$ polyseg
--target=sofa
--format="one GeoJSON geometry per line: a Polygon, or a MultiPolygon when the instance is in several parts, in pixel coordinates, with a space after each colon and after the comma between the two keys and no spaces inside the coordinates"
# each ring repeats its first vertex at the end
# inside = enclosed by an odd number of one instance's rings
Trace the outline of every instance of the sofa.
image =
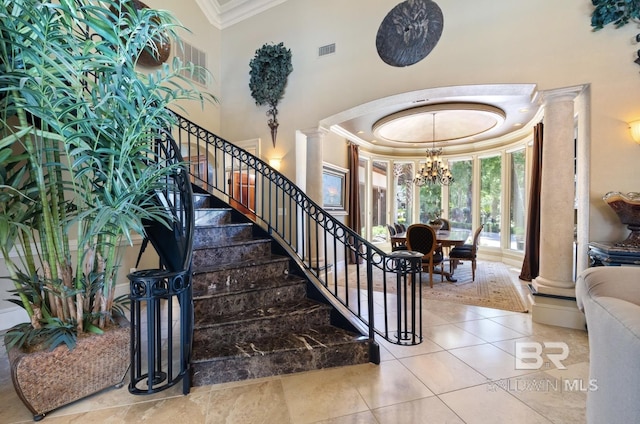
{"type": "Polygon", "coordinates": [[[585,314],[589,339],[590,359],[589,371],[592,387],[587,393],[587,424],[640,423],[640,267],[628,266],[591,267],[581,273],[576,283],[576,297],[578,306],[585,314]]]}

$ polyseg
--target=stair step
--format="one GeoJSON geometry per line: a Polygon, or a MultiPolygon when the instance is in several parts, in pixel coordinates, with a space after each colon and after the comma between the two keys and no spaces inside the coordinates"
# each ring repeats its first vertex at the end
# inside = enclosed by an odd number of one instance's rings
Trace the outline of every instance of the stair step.
{"type": "Polygon", "coordinates": [[[217,264],[226,264],[241,261],[247,261],[252,259],[269,257],[271,253],[271,240],[267,239],[252,239],[239,241],[229,240],[224,240],[206,247],[194,248],[193,255],[193,267],[196,268],[209,266],[213,266],[217,264]]]}
{"type": "Polygon", "coordinates": [[[219,225],[223,224],[230,223],[231,219],[231,208],[199,208],[194,211],[195,218],[194,223],[196,227],[203,225],[219,225]]]}
{"type": "Polygon", "coordinates": [[[200,193],[193,193],[193,196],[194,208],[198,209],[205,208],[209,208],[210,206],[210,202],[211,196],[210,194],[200,193]]]}
{"type": "Polygon", "coordinates": [[[219,240],[234,241],[247,240],[251,239],[253,235],[252,232],[253,228],[251,223],[229,223],[225,224],[215,224],[199,225],[195,227],[193,244],[195,248],[200,248],[217,244],[219,240]]]}
{"type": "Polygon", "coordinates": [[[195,311],[196,319],[194,331],[194,343],[198,342],[219,344],[221,341],[232,344],[260,338],[267,334],[287,333],[293,331],[301,331],[306,328],[314,328],[329,324],[331,308],[327,305],[304,298],[295,301],[271,305],[243,311],[232,314],[226,314],[208,313],[199,309],[198,303],[195,304],[195,311]]]}
{"type": "Polygon", "coordinates": [[[367,338],[332,326],[320,326],[302,331],[268,336],[242,343],[228,344],[213,344],[205,345],[194,342],[192,365],[193,376],[192,381],[194,386],[199,386],[271,376],[339,366],[365,363],[369,362],[369,354],[367,338]]]}
{"type": "Polygon", "coordinates": [[[246,284],[269,278],[284,277],[288,274],[289,264],[290,261],[288,257],[278,256],[265,257],[225,264],[215,264],[212,266],[205,266],[194,268],[192,284],[194,292],[198,292],[202,293],[207,291],[209,286],[224,284],[231,282],[241,281],[246,284]]]}
{"type": "Polygon", "coordinates": [[[298,300],[306,296],[306,282],[303,278],[287,276],[260,280],[253,282],[231,282],[209,286],[205,292],[194,292],[194,306],[198,316],[204,318],[209,316],[235,314],[244,310],[260,307],[262,308],[298,300]]]}

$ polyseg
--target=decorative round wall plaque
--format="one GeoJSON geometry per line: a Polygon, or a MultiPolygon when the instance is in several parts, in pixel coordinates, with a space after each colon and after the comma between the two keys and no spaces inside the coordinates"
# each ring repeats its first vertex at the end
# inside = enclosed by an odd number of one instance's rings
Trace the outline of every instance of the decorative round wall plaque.
{"type": "Polygon", "coordinates": [[[406,0],[395,6],[384,18],[378,30],[376,38],[376,45],[379,56],[386,63],[392,66],[402,67],[414,64],[426,57],[432,50],[438,42],[443,30],[444,21],[443,14],[440,8],[433,0],[406,0]]]}

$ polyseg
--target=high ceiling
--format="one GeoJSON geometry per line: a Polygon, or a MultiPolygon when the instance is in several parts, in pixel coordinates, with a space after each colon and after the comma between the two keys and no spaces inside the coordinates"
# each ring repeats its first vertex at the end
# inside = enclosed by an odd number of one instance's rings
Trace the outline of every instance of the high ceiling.
{"type": "Polygon", "coordinates": [[[222,29],[262,12],[279,4],[283,3],[288,0],[196,0],[196,1],[212,25],[222,29]]]}
{"type": "Polygon", "coordinates": [[[484,150],[511,143],[530,131],[533,125],[540,117],[539,96],[535,84],[492,84],[443,87],[404,93],[373,101],[334,115],[322,121],[322,126],[361,144],[371,151],[383,153],[397,153],[400,147],[405,155],[420,153],[433,146],[447,148],[447,154],[484,150]]]}
{"type": "MultiPolygon", "coordinates": [[[[360,105],[325,119],[321,122],[322,126],[355,141],[374,152],[412,155],[422,153],[429,147],[447,147],[447,154],[484,150],[507,144],[529,132],[534,123],[540,119],[540,108],[537,90],[535,84],[491,84],[434,88],[399,94],[360,105]]],[[[283,3],[288,0],[196,0],[211,23],[222,29],[283,3]]]]}

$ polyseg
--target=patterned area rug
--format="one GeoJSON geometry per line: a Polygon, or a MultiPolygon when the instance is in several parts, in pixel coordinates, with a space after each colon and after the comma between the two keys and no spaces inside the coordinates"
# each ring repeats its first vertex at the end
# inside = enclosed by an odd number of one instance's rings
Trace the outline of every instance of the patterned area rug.
{"type": "Polygon", "coordinates": [[[528,309],[517,287],[518,278],[515,272],[511,272],[505,264],[499,262],[477,261],[475,282],[472,282],[471,262],[465,262],[459,265],[455,271],[454,276],[458,281],[454,283],[446,281],[440,282],[440,275],[434,275],[433,289],[428,286],[428,274],[423,274],[423,298],[479,306],[518,312],[527,312],[528,309]]]}
{"type": "MultiPolygon", "coordinates": [[[[433,288],[429,288],[428,273],[422,273],[423,283],[422,297],[426,299],[453,302],[462,304],[486,307],[517,312],[527,312],[528,308],[518,289],[519,282],[516,270],[511,272],[506,265],[500,262],[482,261],[477,262],[475,282],[472,282],[471,263],[467,261],[459,264],[453,275],[458,282],[452,283],[445,279],[441,283],[439,274],[434,274],[433,281],[433,288]]],[[[382,275],[380,274],[374,279],[374,290],[382,291],[382,275]]],[[[395,288],[392,282],[388,287],[388,293],[395,293],[395,288]]],[[[388,278],[393,282],[393,277],[391,273],[388,278]]],[[[448,270],[448,262],[444,268],[448,270]]]]}

